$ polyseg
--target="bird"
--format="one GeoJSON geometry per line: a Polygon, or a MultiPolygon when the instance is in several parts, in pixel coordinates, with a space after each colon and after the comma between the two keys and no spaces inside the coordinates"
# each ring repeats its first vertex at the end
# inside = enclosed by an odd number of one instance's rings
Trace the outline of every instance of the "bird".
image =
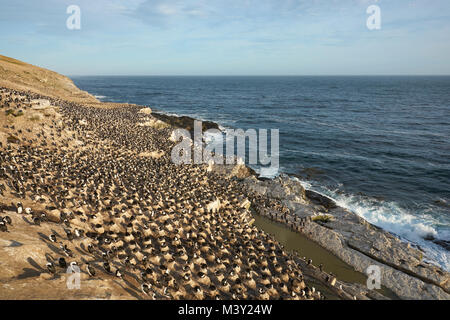
{"type": "Polygon", "coordinates": [[[94,248],[92,244],[88,244],[87,248],[89,253],[93,254],[94,252],[94,248]]]}
{"type": "Polygon", "coordinates": [[[62,257],[61,256],[58,260],[58,265],[62,268],[67,268],[67,264],[66,260],[62,257]]]}
{"type": "Polygon", "coordinates": [[[81,230],[77,228],[76,227],[75,232],[76,237],[80,238],[80,236],[81,238],[83,234],[83,230],[81,230]]]}
{"type": "Polygon", "coordinates": [[[110,264],[108,262],[104,262],[103,265],[104,270],[108,273],[112,273],[111,271],[110,264]]]}
{"type": "Polygon", "coordinates": [[[4,218],[3,216],[3,220],[6,224],[11,225],[12,225],[12,220],[9,216],[5,216],[4,218]]]}
{"type": "Polygon", "coordinates": [[[56,242],[57,241],[56,237],[57,236],[53,233],[48,236],[50,237],[48,237],[51,242],[56,242]]]}
{"type": "Polygon", "coordinates": [[[88,263],[86,263],[86,270],[88,274],[90,277],[94,277],[96,273],[94,268],[88,263]]]}
{"type": "Polygon", "coordinates": [[[60,244],[60,248],[63,250],[64,254],[68,257],[73,257],[73,255],[72,251],[68,248],[66,244],[62,245],[64,244],[60,244]]]}
{"type": "Polygon", "coordinates": [[[46,264],[47,269],[51,274],[55,274],[56,273],[56,269],[53,263],[51,262],[50,262],[46,264]]]}
{"type": "Polygon", "coordinates": [[[145,294],[146,295],[148,295],[150,291],[150,285],[146,283],[142,283],[141,288],[141,292],[145,294]]]}
{"type": "Polygon", "coordinates": [[[18,214],[22,214],[23,210],[23,206],[21,202],[18,202],[16,206],[16,210],[18,214]]]}
{"type": "Polygon", "coordinates": [[[66,234],[67,238],[69,241],[73,240],[73,235],[70,229],[65,229],[66,234]]]}
{"type": "Polygon", "coordinates": [[[33,218],[33,223],[38,226],[40,226],[40,218],[36,216],[36,217],[33,218]]]}
{"type": "Polygon", "coordinates": [[[70,261],[70,269],[74,272],[79,271],[78,263],[76,261],[72,261],[71,263],[70,261]]]}

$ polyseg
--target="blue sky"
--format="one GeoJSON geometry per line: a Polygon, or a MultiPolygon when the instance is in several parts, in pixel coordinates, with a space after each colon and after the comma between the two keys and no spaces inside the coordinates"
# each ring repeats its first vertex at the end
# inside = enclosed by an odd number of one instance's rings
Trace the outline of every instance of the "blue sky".
{"type": "Polygon", "coordinates": [[[225,0],[68,0],[0,0],[0,53],[68,75],[336,75],[373,74],[450,74],[450,0],[225,0]],[[67,7],[74,4],[81,8],[81,30],[66,29],[67,7]],[[370,31],[366,26],[367,8],[375,3],[381,10],[381,29],[370,31]]]}

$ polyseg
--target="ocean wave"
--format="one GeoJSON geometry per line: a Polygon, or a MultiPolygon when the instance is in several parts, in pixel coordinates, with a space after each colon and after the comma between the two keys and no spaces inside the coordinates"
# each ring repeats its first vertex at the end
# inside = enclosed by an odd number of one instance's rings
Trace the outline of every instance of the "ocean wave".
{"type": "Polygon", "coordinates": [[[425,258],[428,262],[436,264],[448,271],[450,270],[450,253],[438,245],[426,239],[431,237],[437,239],[448,240],[448,231],[435,227],[438,222],[433,219],[419,214],[420,213],[412,214],[400,206],[396,202],[379,200],[364,196],[344,193],[338,189],[331,190],[323,186],[318,186],[314,182],[301,180],[294,177],[294,179],[300,182],[305,189],[314,191],[329,197],[335,201],[337,205],[353,212],[367,221],[396,235],[401,239],[419,245],[425,252],[425,258]]]}
{"type": "Polygon", "coordinates": [[[280,173],[280,168],[276,167],[266,167],[258,166],[258,167],[250,165],[250,169],[251,168],[258,174],[260,178],[273,179],[277,177],[280,173]]]}

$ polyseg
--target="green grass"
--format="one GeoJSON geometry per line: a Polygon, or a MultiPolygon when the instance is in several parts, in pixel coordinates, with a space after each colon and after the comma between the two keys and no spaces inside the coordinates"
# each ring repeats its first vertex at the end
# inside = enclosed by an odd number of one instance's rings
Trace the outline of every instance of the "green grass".
{"type": "Polygon", "coordinates": [[[329,215],[317,215],[319,216],[315,216],[310,219],[315,222],[319,222],[326,223],[332,221],[333,217],[329,215]]]}
{"type": "Polygon", "coordinates": [[[5,111],[6,116],[13,115],[15,117],[23,116],[23,114],[24,114],[22,110],[20,110],[16,112],[12,109],[9,109],[5,111]]]}
{"type": "Polygon", "coordinates": [[[163,129],[168,127],[170,126],[166,123],[161,121],[160,123],[159,121],[155,123],[152,127],[156,129],[163,129]]]}

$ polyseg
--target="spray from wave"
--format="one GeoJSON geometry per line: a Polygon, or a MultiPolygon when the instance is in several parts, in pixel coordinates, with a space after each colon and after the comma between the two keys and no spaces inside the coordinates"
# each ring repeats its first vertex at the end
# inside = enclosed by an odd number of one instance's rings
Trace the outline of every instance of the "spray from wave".
{"type": "Polygon", "coordinates": [[[310,181],[301,180],[293,178],[300,182],[305,189],[314,191],[329,197],[335,201],[337,205],[355,213],[369,222],[390,232],[398,236],[403,240],[419,245],[425,252],[425,257],[428,262],[436,264],[448,271],[450,270],[450,253],[440,246],[426,239],[428,238],[443,239],[447,239],[448,233],[439,230],[436,226],[439,222],[433,219],[429,216],[418,215],[414,215],[409,212],[396,203],[391,201],[384,201],[364,196],[344,193],[338,189],[330,189],[310,181]]]}

